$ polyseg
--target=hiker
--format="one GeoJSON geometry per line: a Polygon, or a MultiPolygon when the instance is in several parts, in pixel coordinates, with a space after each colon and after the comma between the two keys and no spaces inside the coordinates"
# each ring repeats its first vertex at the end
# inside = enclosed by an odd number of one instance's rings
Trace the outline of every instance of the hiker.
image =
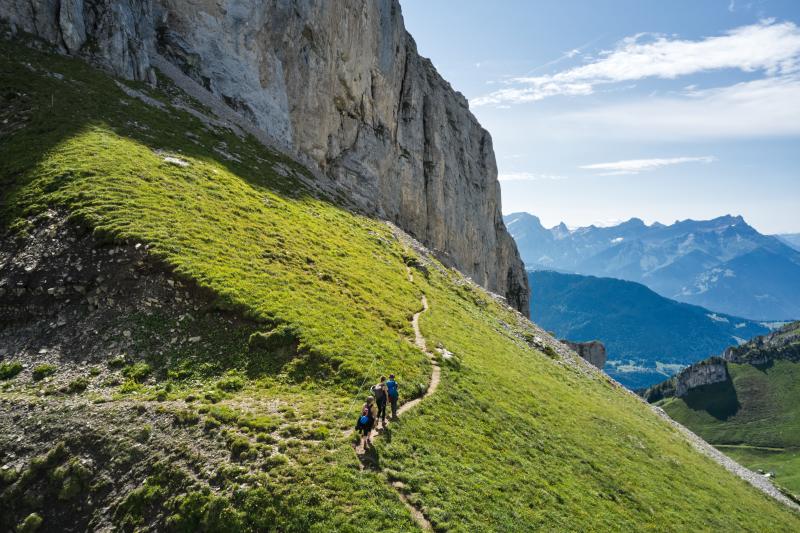
{"type": "Polygon", "coordinates": [[[371,440],[370,435],[373,428],[377,413],[374,397],[368,396],[361,412],[355,429],[362,432],[362,444],[364,449],[371,444],[371,440]]]}
{"type": "Polygon", "coordinates": [[[386,377],[381,375],[379,383],[372,386],[371,391],[376,400],[377,408],[377,417],[381,418],[382,427],[386,427],[386,407],[388,398],[388,394],[386,384],[386,377]]]}
{"type": "Polygon", "coordinates": [[[395,381],[395,377],[393,374],[389,374],[389,379],[385,384],[392,410],[392,417],[393,419],[397,418],[398,387],[398,383],[395,381]]]}

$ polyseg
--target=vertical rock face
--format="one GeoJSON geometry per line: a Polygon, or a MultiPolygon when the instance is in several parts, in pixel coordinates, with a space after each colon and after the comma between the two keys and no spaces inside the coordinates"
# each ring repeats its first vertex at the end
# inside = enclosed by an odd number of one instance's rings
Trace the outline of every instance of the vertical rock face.
{"type": "Polygon", "coordinates": [[[527,314],[529,294],[523,264],[501,217],[500,192],[491,138],[469,111],[466,99],[439,75],[429,60],[419,56],[414,41],[405,30],[398,1],[212,0],[11,0],[0,7],[0,17],[19,28],[38,35],[72,53],[89,55],[120,76],[142,80],[153,76],[148,57],[158,52],[281,143],[313,162],[362,209],[393,222],[439,253],[441,260],[463,271],[478,283],[506,297],[510,304],[527,314]]]}
{"type": "Polygon", "coordinates": [[[675,392],[675,396],[680,397],[684,397],[690,390],[700,386],[723,382],[729,379],[726,362],[722,359],[718,357],[713,357],[698,363],[690,366],[681,371],[676,377],[675,392]]]}
{"type": "Polygon", "coordinates": [[[574,342],[562,339],[561,342],[566,345],[591,364],[601,370],[605,364],[607,359],[607,355],[605,347],[603,343],[599,341],[579,342],[574,342]]]}

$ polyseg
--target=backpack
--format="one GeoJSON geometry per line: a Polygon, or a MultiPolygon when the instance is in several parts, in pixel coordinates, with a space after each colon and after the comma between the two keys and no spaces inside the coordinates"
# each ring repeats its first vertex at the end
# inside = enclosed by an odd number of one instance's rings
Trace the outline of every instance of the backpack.
{"type": "Polygon", "coordinates": [[[371,391],[373,394],[376,400],[380,401],[384,399],[386,395],[386,390],[385,385],[381,384],[376,384],[371,387],[371,391]]]}
{"type": "Polygon", "coordinates": [[[367,425],[369,421],[369,417],[370,409],[366,404],[362,410],[362,413],[358,421],[359,426],[363,427],[367,425]]]}
{"type": "Polygon", "coordinates": [[[396,381],[392,380],[386,382],[386,385],[388,389],[389,396],[395,398],[398,396],[398,385],[396,381]]]}

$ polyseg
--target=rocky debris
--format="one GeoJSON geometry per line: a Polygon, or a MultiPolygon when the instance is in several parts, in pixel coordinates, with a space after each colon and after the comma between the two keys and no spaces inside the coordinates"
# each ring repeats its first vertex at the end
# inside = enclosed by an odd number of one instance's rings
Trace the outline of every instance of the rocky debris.
{"type": "Polygon", "coordinates": [[[163,158],[164,162],[177,166],[185,168],[190,166],[190,163],[182,159],[176,157],[168,156],[163,158]]]}
{"type": "Polygon", "coordinates": [[[599,369],[602,369],[607,359],[606,348],[602,342],[595,340],[587,342],[573,342],[562,338],[560,341],[561,342],[576,352],[580,356],[599,369]]]}
{"type": "Polygon", "coordinates": [[[675,395],[678,397],[684,397],[693,389],[698,387],[727,381],[729,377],[726,363],[722,358],[714,357],[683,369],[675,378],[675,395]]]}
{"type": "Polygon", "coordinates": [[[688,440],[696,450],[722,466],[728,471],[747,482],[758,490],[795,510],[800,512],[800,505],[786,496],[765,477],[754,472],[744,467],[712,446],[700,437],[684,426],[672,419],[664,410],[657,406],[651,405],[652,409],[664,420],[672,426],[688,440]]]}
{"type": "Polygon", "coordinates": [[[54,0],[50,2],[8,1],[0,5],[0,17],[14,28],[38,35],[68,53],[85,56],[124,78],[153,81],[153,65],[161,59],[197,82],[276,141],[313,163],[361,210],[391,221],[440,254],[438,259],[461,270],[477,283],[505,297],[509,304],[527,314],[529,294],[523,264],[502,219],[499,186],[491,138],[470,112],[466,99],[439,75],[429,60],[421,57],[411,36],[405,31],[399,0],[382,0],[366,3],[354,0],[265,2],[228,0],[198,3],[187,0],[54,0]]]}
{"type": "MultiPolygon", "coordinates": [[[[122,356],[127,364],[153,357],[160,357],[177,348],[202,343],[201,338],[190,332],[196,316],[214,309],[215,296],[187,281],[173,278],[169,269],[148,254],[147,246],[140,243],[109,243],[96,237],[86,228],[68,221],[64,213],[49,211],[32,223],[27,237],[0,239],[0,360],[20,361],[26,368],[8,387],[35,386],[47,394],[91,373],[95,376],[88,385],[89,389],[105,381],[118,378],[107,363],[122,356]],[[40,381],[33,378],[33,369],[42,364],[53,365],[57,370],[53,376],[40,381]],[[153,337],[146,322],[157,316],[167,334],[153,337]]],[[[215,316],[229,326],[240,322],[235,316],[213,311],[215,316]]]]}

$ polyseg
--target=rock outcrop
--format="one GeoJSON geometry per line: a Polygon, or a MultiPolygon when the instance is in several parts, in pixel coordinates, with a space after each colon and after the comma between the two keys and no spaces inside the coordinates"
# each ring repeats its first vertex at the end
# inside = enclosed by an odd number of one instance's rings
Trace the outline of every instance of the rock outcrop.
{"type": "Polygon", "coordinates": [[[606,348],[602,342],[595,340],[587,342],[574,342],[562,339],[559,341],[566,345],[587,361],[597,368],[602,369],[606,363],[607,357],[606,348]]]}
{"type": "Polygon", "coordinates": [[[741,345],[728,347],[724,352],[722,357],[727,361],[733,363],[757,365],[764,365],[775,359],[785,359],[795,361],[800,360],[800,322],[792,322],[766,335],[756,337],[741,345]]]}
{"type": "Polygon", "coordinates": [[[727,381],[729,378],[726,362],[722,359],[718,357],[713,357],[698,363],[690,366],[681,371],[676,377],[675,388],[675,396],[680,397],[684,397],[693,389],[702,386],[727,381]]]}
{"type": "Polygon", "coordinates": [[[360,209],[393,222],[436,251],[442,261],[459,269],[478,283],[505,297],[510,304],[527,315],[529,294],[523,263],[501,217],[500,192],[491,138],[469,111],[467,100],[439,75],[429,60],[419,56],[413,39],[405,30],[398,0],[363,2],[355,0],[308,1],[200,0],[12,0],[0,4],[0,18],[16,29],[32,33],[60,47],[66,53],[85,56],[122,77],[155,82],[154,59],[163,57],[291,151],[313,164],[360,209]]]}

